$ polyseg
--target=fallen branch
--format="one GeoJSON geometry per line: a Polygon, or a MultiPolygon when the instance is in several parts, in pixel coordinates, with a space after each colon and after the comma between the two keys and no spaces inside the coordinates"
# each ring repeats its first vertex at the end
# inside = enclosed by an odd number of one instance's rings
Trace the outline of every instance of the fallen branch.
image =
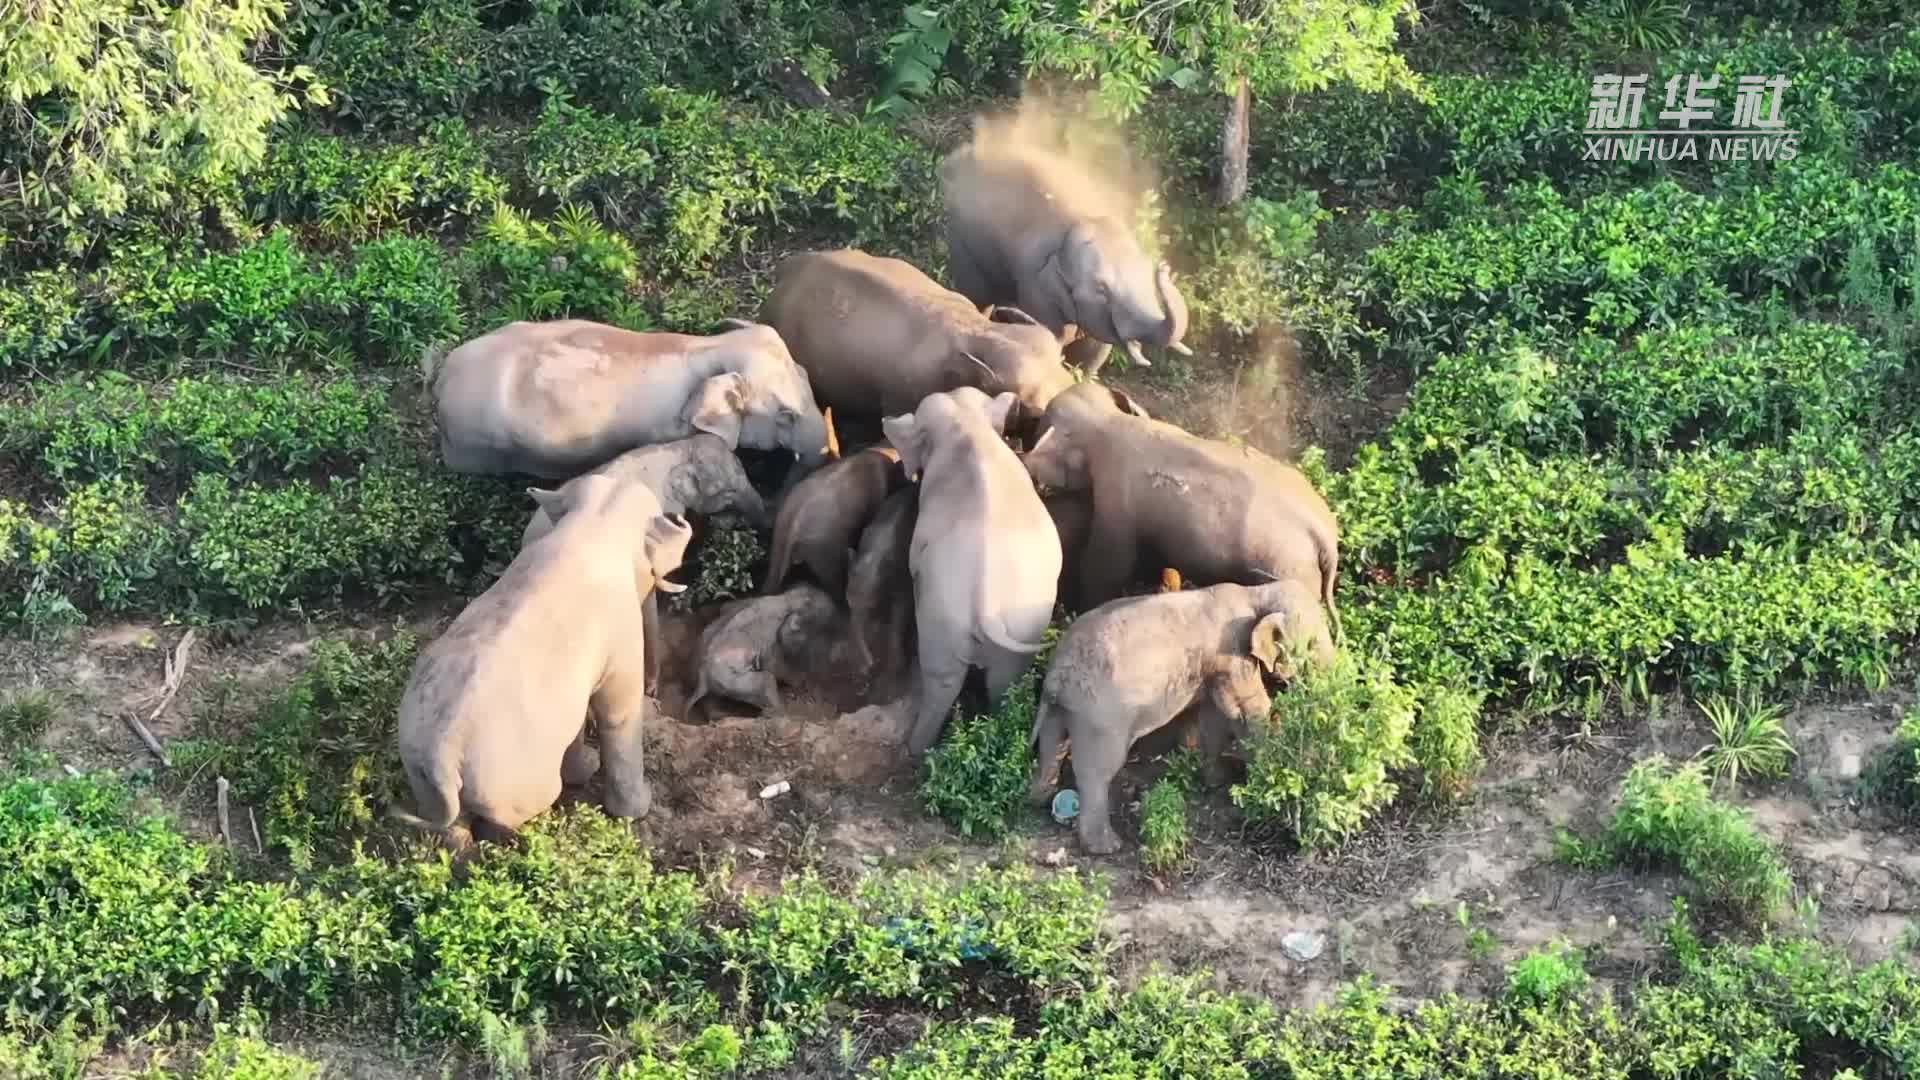
{"type": "Polygon", "coordinates": [[[216,779],[216,796],[219,827],[222,838],[230,849],[233,845],[230,825],[229,800],[230,782],[222,775],[216,779]]]}
{"type": "Polygon", "coordinates": [[[264,856],[265,852],[259,827],[251,805],[248,809],[249,824],[258,852],[264,856]]]}
{"type": "Polygon", "coordinates": [[[128,715],[127,722],[154,755],[159,758],[164,767],[170,767],[170,761],[158,739],[153,734],[149,725],[158,719],[171,703],[183,683],[189,657],[197,632],[190,628],[183,636],[173,652],[167,657],[163,686],[159,702],[143,722],[138,716],[128,715]]]}

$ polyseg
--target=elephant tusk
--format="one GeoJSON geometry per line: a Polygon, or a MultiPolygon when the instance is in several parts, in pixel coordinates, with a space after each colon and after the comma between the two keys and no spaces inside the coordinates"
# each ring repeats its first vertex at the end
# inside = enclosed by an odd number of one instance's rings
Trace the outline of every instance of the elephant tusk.
{"type": "Polygon", "coordinates": [[[1182,356],[1191,357],[1194,351],[1188,346],[1181,342],[1174,342],[1169,344],[1168,348],[1182,356]]]}
{"type": "Polygon", "coordinates": [[[1128,340],[1125,344],[1125,349],[1130,358],[1142,368],[1148,368],[1152,366],[1150,362],[1146,357],[1142,348],[1137,340],[1128,340]]]}
{"type": "Polygon", "coordinates": [[[669,593],[680,593],[687,589],[686,585],[672,582],[663,577],[655,579],[655,588],[659,591],[669,593]]]}
{"type": "Polygon", "coordinates": [[[827,441],[823,451],[831,460],[839,460],[841,456],[841,449],[836,430],[834,426],[831,405],[823,413],[827,441]]]}

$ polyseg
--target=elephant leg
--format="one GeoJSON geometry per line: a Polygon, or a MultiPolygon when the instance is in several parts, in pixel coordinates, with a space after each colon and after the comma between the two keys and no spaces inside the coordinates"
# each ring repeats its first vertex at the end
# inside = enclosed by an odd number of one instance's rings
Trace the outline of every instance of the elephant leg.
{"type": "Polygon", "coordinates": [[[916,758],[923,756],[937,742],[949,714],[963,687],[969,666],[965,660],[950,656],[928,656],[928,649],[922,648],[920,659],[920,682],[915,721],[909,737],[908,748],[910,755],[916,758]]]}
{"type": "Polygon", "coordinates": [[[1224,759],[1225,752],[1231,741],[1231,722],[1210,702],[1203,702],[1196,711],[1195,721],[1197,725],[1202,759],[1202,780],[1208,787],[1217,788],[1227,783],[1228,775],[1224,759]]]}
{"type": "Polygon", "coordinates": [[[1123,595],[1132,577],[1138,554],[1138,543],[1132,528],[1123,522],[1096,513],[1087,535],[1101,538],[1098,547],[1090,542],[1081,559],[1081,588],[1079,598],[1088,611],[1123,595]]]}
{"type": "Polygon", "coordinates": [[[999,649],[991,649],[985,664],[985,682],[990,703],[995,706],[1001,702],[1009,689],[1025,672],[1033,660],[1032,656],[999,649]]]}
{"type": "Polygon", "coordinates": [[[648,693],[656,693],[659,683],[662,650],[658,608],[659,603],[657,590],[649,589],[642,603],[642,626],[646,688],[648,693]]]}
{"type": "Polygon", "coordinates": [[[834,551],[809,554],[805,560],[807,567],[813,573],[829,596],[839,600],[845,596],[848,565],[845,548],[836,546],[834,551]]]}
{"type": "Polygon", "coordinates": [[[508,847],[518,850],[524,848],[524,840],[517,828],[483,817],[477,817],[473,823],[472,838],[488,844],[508,847]]]}
{"type": "Polygon", "coordinates": [[[650,811],[652,796],[645,774],[643,754],[643,730],[648,706],[642,679],[637,672],[617,669],[610,673],[592,699],[594,719],[600,735],[602,763],[605,776],[605,805],[610,816],[624,818],[642,818],[650,811]]]}
{"type": "MultiPolygon", "coordinates": [[[[1090,855],[1110,855],[1120,850],[1121,842],[1110,821],[1111,785],[1124,763],[1129,743],[1122,735],[1113,734],[1103,729],[1089,732],[1087,737],[1075,740],[1072,746],[1076,784],[1081,804],[1077,827],[1082,846],[1090,855]]],[[[1123,732],[1131,730],[1129,717],[1101,717],[1101,721],[1123,732]]]]}
{"type": "Polygon", "coordinates": [[[1061,765],[1067,745],[1067,730],[1064,709],[1042,702],[1036,722],[1036,737],[1037,749],[1034,775],[1029,792],[1029,798],[1036,806],[1044,806],[1049,802],[1058,780],[1061,765]]]}
{"type": "Polygon", "coordinates": [[[587,783],[598,770],[599,762],[597,753],[586,745],[586,724],[583,717],[582,726],[567,750],[563,759],[561,771],[563,786],[577,786],[587,783]]]}
{"type": "Polygon", "coordinates": [[[964,296],[978,308],[984,310],[992,304],[994,298],[987,277],[960,232],[949,228],[949,275],[954,291],[964,296]]]}
{"type": "Polygon", "coordinates": [[[766,713],[778,714],[784,712],[785,708],[776,677],[772,672],[763,671],[757,674],[752,687],[752,700],[766,713]]]}
{"type": "Polygon", "coordinates": [[[1090,336],[1083,336],[1065,347],[1064,356],[1066,363],[1070,366],[1080,367],[1088,376],[1096,376],[1109,358],[1112,350],[1111,345],[1090,336]]]}

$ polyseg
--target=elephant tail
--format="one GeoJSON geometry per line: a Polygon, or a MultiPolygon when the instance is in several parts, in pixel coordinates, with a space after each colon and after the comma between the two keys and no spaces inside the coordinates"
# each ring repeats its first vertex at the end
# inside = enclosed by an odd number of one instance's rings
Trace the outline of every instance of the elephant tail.
{"type": "Polygon", "coordinates": [[[980,620],[980,634],[995,646],[1011,652],[1033,655],[1046,647],[1044,641],[1030,643],[1014,641],[1005,627],[1003,620],[997,617],[988,617],[980,620]]]}
{"type": "Polygon", "coordinates": [[[703,663],[699,671],[693,693],[688,699],[685,706],[685,712],[690,718],[695,707],[709,692],[707,673],[703,663]]]}

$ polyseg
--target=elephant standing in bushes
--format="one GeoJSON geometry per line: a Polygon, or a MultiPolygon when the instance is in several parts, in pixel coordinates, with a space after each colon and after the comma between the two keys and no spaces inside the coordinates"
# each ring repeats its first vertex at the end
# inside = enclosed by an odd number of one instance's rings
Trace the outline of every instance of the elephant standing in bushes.
{"type": "Polygon", "coordinates": [[[913,413],[884,419],[883,429],[910,474],[920,474],[918,506],[910,553],[919,666],[918,702],[907,749],[917,758],[934,745],[972,665],[985,668],[988,694],[996,703],[1044,644],[1042,636],[1051,619],[1062,554],[1053,523],[1020,462],[1001,435],[1016,398],[1011,392],[991,398],[971,387],[928,396],[913,413]]]}
{"type": "Polygon", "coordinates": [[[461,819],[509,833],[552,806],[566,783],[584,782],[596,769],[584,738],[589,713],[598,732],[606,779],[605,808],[615,817],[643,817],[652,805],[642,757],[642,729],[648,705],[643,676],[646,643],[642,626],[642,602],[653,590],[678,591],[685,587],[665,580],[683,561],[692,530],[682,516],[663,513],[658,499],[644,486],[601,476],[584,476],[559,493],[544,492],[561,511],[555,529],[519,553],[501,577],[457,616],[445,632],[422,650],[400,702],[397,724],[400,754],[419,815],[396,810],[396,817],[463,842],[455,825],[461,819]]]}
{"type": "Polygon", "coordinates": [[[582,320],[516,321],[461,345],[438,360],[430,352],[423,360],[423,376],[434,397],[442,457],[449,470],[469,474],[517,473],[562,480],[598,466],[628,450],[708,432],[721,438],[729,449],[784,450],[796,454],[801,470],[811,470],[826,460],[830,432],[806,377],[773,327],[728,319],[728,330],[711,336],[635,332],[582,320]]]}
{"type": "Polygon", "coordinates": [[[1150,366],[1141,347],[1147,345],[1192,355],[1182,340],[1188,328],[1189,310],[1167,263],[1150,258],[1132,231],[1132,209],[1069,159],[1027,144],[995,143],[978,134],[973,142],[950,153],[941,163],[940,172],[950,252],[950,275],[956,289],[977,305],[1012,304],[1037,319],[1067,345],[1066,360],[1095,375],[1115,345],[1122,346],[1137,365],[1150,366]]]}
{"type": "Polygon", "coordinates": [[[1306,651],[1316,664],[1331,664],[1334,647],[1315,595],[1296,582],[1284,581],[1251,588],[1233,584],[1131,597],[1107,603],[1073,621],[1057,646],[1041,688],[1032,736],[1038,743],[1036,769],[1030,794],[1037,803],[1049,798],[1065,751],[1070,752],[1082,805],[1077,824],[1081,844],[1090,854],[1112,854],[1121,844],[1110,823],[1111,784],[1134,742],[1196,705],[1209,780],[1220,781],[1220,756],[1229,738],[1240,738],[1271,709],[1263,675],[1293,679],[1295,649],[1306,651]]]}
{"type": "Polygon", "coordinates": [[[1325,603],[1336,638],[1340,627],[1334,596],[1338,570],[1338,527],[1328,503],[1301,472],[1250,447],[1235,447],[1193,435],[1165,422],[1073,401],[1047,411],[1045,431],[1022,459],[1035,483],[1044,489],[1090,492],[1093,510],[1089,534],[1097,539],[1082,561],[1080,602],[1095,606],[1122,595],[1148,555],[1155,570],[1169,566],[1201,586],[1228,582],[1255,585],[1275,580],[1297,580],[1312,587],[1325,603]]]}
{"type": "Polygon", "coordinates": [[[992,394],[1011,392],[1035,415],[1074,380],[1053,333],[1019,309],[1003,307],[987,315],[904,260],[874,256],[852,248],[796,254],[782,261],[776,271],[777,283],[763,311],[763,320],[777,329],[807,373],[820,402],[844,416],[890,416],[913,411],[927,395],[966,386],[992,394]]]}

